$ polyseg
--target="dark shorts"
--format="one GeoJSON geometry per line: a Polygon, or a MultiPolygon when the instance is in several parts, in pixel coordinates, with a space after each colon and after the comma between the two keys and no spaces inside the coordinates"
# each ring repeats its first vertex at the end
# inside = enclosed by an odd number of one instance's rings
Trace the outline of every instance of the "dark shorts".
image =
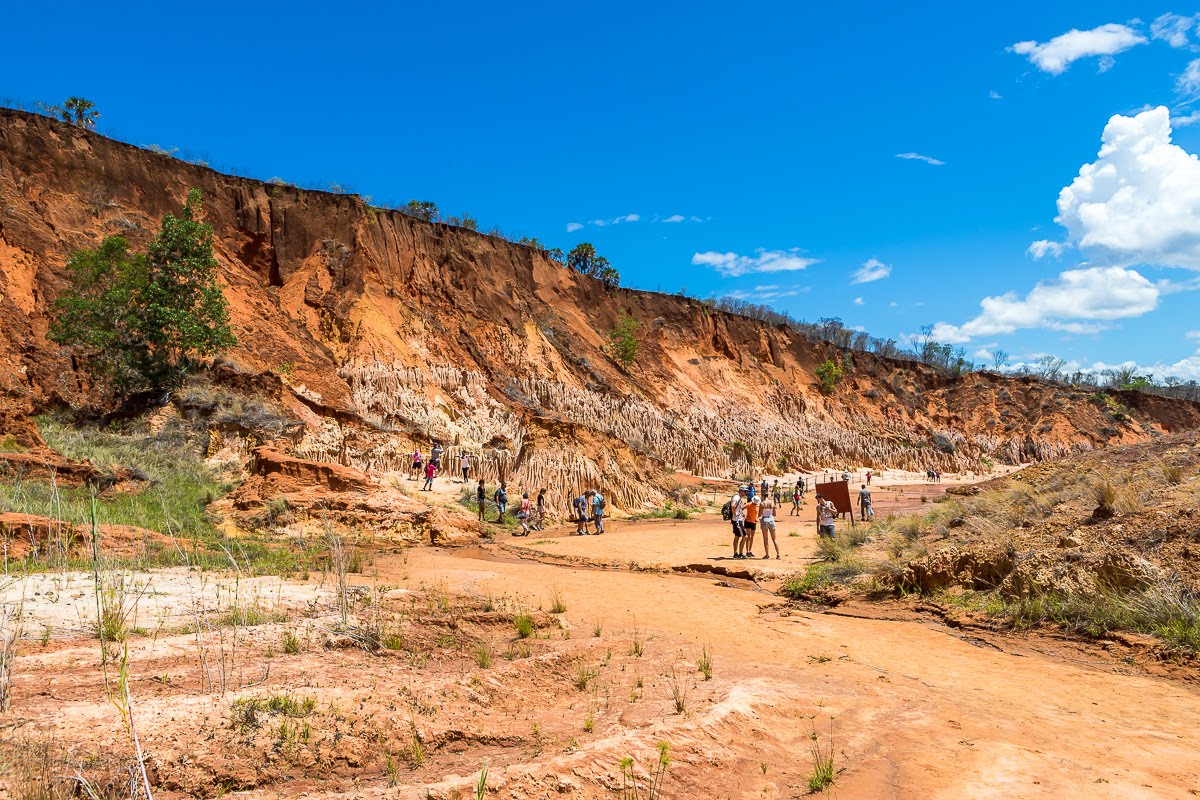
{"type": "Polygon", "coordinates": [[[754,533],[756,526],[757,522],[750,522],[748,521],[743,523],[743,527],[747,533],[754,533]]]}

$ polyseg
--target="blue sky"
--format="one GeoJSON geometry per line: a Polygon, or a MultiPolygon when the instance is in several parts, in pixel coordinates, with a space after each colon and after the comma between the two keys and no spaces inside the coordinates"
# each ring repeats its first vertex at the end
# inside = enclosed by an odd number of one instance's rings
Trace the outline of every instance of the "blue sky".
{"type": "Polygon", "coordinates": [[[983,360],[998,347],[1020,362],[1050,352],[1083,367],[1133,361],[1157,373],[1200,378],[1194,279],[1200,263],[1200,144],[1200,41],[1193,7],[1134,3],[880,4],[718,3],[496,4],[237,4],[214,2],[202,6],[124,3],[120,13],[99,4],[14,4],[0,33],[0,97],[56,102],[73,93],[91,98],[103,114],[100,129],[139,144],[158,144],[255,177],[342,184],[379,201],[435,200],[447,214],[470,213],[482,223],[563,247],[591,240],[633,287],[743,296],[811,320],[835,315],[876,335],[903,338],[927,323],[983,360]],[[1107,127],[1112,143],[1107,157],[1097,157],[1107,127]],[[1071,187],[1060,225],[1056,202],[1071,187]]]}

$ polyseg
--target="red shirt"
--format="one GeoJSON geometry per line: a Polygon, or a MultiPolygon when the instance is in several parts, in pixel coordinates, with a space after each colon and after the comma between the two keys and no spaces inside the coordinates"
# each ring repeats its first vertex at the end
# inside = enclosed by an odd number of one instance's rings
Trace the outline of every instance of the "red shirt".
{"type": "Polygon", "coordinates": [[[425,466],[425,474],[426,478],[433,478],[437,471],[435,466],[431,462],[425,466]]]}

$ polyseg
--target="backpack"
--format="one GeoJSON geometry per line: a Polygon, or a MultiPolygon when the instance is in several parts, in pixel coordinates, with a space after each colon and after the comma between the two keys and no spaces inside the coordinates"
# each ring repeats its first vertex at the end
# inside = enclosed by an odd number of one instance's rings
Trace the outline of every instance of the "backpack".
{"type": "Polygon", "coordinates": [[[507,503],[507,495],[506,491],[502,489],[498,489],[495,494],[495,498],[494,498],[497,503],[507,503]]]}
{"type": "Polygon", "coordinates": [[[726,501],[724,505],[721,508],[721,515],[723,520],[728,521],[732,520],[732,501],[726,501]]]}
{"type": "Polygon", "coordinates": [[[606,508],[606,501],[604,497],[598,493],[597,493],[595,497],[595,501],[594,505],[597,510],[604,511],[606,508]]]}

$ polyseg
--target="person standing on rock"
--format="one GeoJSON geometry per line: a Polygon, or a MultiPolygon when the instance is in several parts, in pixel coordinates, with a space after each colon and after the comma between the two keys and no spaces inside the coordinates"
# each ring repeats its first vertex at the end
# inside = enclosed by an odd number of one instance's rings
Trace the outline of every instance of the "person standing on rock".
{"type": "Polygon", "coordinates": [[[422,474],[423,463],[421,451],[418,448],[413,451],[410,472],[410,480],[417,480],[422,474]]]}
{"type": "Polygon", "coordinates": [[[484,479],[481,477],[478,482],[476,493],[478,517],[479,521],[485,521],[486,497],[484,479]]]}
{"type": "Polygon", "coordinates": [[[425,476],[425,481],[422,487],[422,491],[432,491],[432,486],[434,477],[437,471],[434,461],[431,459],[428,464],[426,464],[424,472],[425,476]]]}
{"type": "Polygon", "coordinates": [[[604,534],[603,519],[606,507],[606,501],[603,495],[597,490],[590,491],[591,501],[592,517],[595,527],[594,535],[604,534]]]}
{"type": "Polygon", "coordinates": [[[764,497],[760,503],[760,526],[762,533],[762,539],[764,551],[762,559],[770,559],[770,547],[773,543],[776,553],[776,559],[780,559],[780,554],[776,534],[776,521],[775,517],[777,506],[774,495],[769,495],[764,497]]]}
{"type": "Polygon", "coordinates": [[[504,518],[507,508],[507,500],[506,483],[502,480],[494,493],[493,499],[497,506],[498,514],[497,523],[503,523],[504,518]]]}
{"type": "Polygon", "coordinates": [[[733,559],[742,559],[742,542],[744,531],[745,508],[748,492],[746,488],[740,486],[738,490],[732,497],[730,503],[731,522],[733,534],[733,559]]]}
{"type": "Polygon", "coordinates": [[[468,480],[468,477],[471,465],[471,460],[469,455],[464,451],[461,456],[460,461],[460,466],[462,474],[462,483],[466,484],[468,480]]]}
{"type": "Polygon", "coordinates": [[[866,484],[862,484],[859,493],[860,519],[868,521],[873,519],[872,498],[871,493],[866,484]]]}
{"type": "Polygon", "coordinates": [[[515,514],[521,526],[521,533],[514,532],[513,536],[528,536],[530,531],[529,522],[529,518],[532,512],[532,504],[527,493],[523,493],[518,512],[515,514]]]}
{"type": "Polygon", "coordinates": [[[818,536],[826,536],[831,539],[835,538],[835,528],[836,508],[832,501],[824,499],[823,495],[819,493],[816,495],[817,505],[817,514],[818,536]]]}
{"type": "Polygon", "coordinates": [[[743,537],[743,558],[754,558],[752,550],[754,543],[756,527],[758,523],[761,499],[756,496],[750,496],[744,506],[743,537]]]}

